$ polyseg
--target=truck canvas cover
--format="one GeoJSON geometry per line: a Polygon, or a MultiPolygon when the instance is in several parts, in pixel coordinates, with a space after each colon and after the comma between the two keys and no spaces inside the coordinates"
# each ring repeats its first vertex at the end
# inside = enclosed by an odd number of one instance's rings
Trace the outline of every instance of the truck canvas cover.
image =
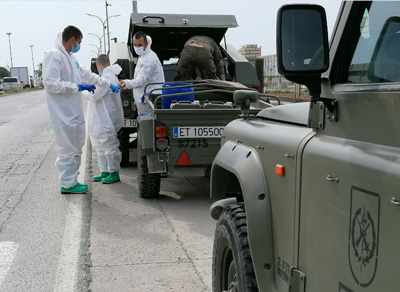
{"type": "Polygon", "coordinates": [[[128,45],[134,55],[132,37],[136,32],[141,31],[151,36],[153,40],[151,48],[157,54],[160,59],[165,60],[178,56],[187,40],[194,35],[205,35],[213,38],[218,45],[221,42],[228,28],[233,28],[238,26],[236,19],[234,15],[215,15],[171,14],[158,14],[132,13],[128,39],[128,45]]]}

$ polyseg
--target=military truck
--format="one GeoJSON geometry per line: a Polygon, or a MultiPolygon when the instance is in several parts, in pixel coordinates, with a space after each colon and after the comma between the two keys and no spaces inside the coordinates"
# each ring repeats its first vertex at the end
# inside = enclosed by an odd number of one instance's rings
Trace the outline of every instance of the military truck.
{"type": "MultiPolygon", "coordinates": [[[[161,178],[160,174],[167,171],[172,174],[175,165],[204,165],[206,175],[219,148],[224,126],[240,114],[240,103],[233,103],[233,92],[238,89],[257,92],[260,84],[254,67],[229,44],[219,45],[225,66],[225,74],[228,81],[224,82],[202,80],[200,74],[195,80],[183,81],[184,85],[173,83],[177,72],[179,56],[186,41],[194,35],[206,35],[212,37],[217,44],[221,43],[228,28],[233,28],[237,26],[236,18],[232,15],[157,14],[132,13],[127,46],[131,55],[130,62],[123,71],[129,70],[133,79],[134,66],[137,62],[137,57],[134,51],[132,39],[136,32],[141,31],[152,37],[151,48],[157,55],[163,65],[165,78],[169,86],[165,88],[164,84],[158,84],[159,90],[145,91],[148,97],[144,100],[151,106],[151,114],[138,117],[137,149],[138,153],[139,188],[140,196],[147,198],[159,196],[161,178]],[[180,99],[185,94],[169,92],[193,88],[194,102],[179,102],[167,108],[162,106],[166,94],[160,94],[161,90],[167,90],[168,98],[180,99]],[[196,131],[188,135],[184,136],[175,131],[196,131]]],[[[268,106],[268,96],[259,95],[264,101],[259,100],[253,102],[251,111],[255,114],[259,110],[268,106]]],[[[111,49],[110,56],[115,55],[115,60],[121,60],[121,53],[113,54],[111,49]]]]}
{"type": "MultiPolygon", "coordinates": [[[[218,221],[215,232],[213,258],[213,291],[365,292],[399,291],[400,281],[398,270],[400,255],[396,252],[400,238],[400,116],[398,112],[400,105],[400,2],[356,1],[342,3],[329,46],[325,13],[321,6],[300,4],[284,6],[278,11],[277,32],[277,51],[279,71],[288,79],[307,86],[311,95],[311,102],[268,108],[258,113],[256,117],[237,119],[226,126],[221,148],[214,161],[211,173],[211,196],[225,198],[214,203],[210,209],[212,217],[218,221]]],[[[236,91],[234,99],[253,98],[236,91]]]]}

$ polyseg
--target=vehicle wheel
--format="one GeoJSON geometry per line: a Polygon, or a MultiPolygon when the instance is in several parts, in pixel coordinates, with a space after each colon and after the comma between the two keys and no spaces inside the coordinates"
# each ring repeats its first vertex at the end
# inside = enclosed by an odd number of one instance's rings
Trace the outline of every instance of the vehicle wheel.
{"type": "Polygon", "coordinates": [[[138,160],[138,170],[139,174],[138,178],[139,182],[139,191],[140,197],[147,198],[156,198],[159,196],[161,179],[161,175],[158,173],[152,174],[148,173],[148,169],[147,160],[146,156],[142,156],[140,160],[139,162],[138,160]]]}
{"type": "Polygon", "coordinates": [[[120,150],[122,154],[122,158],[120,164],[121,167],[125,167],[129,165],[130,144],[129,141],[129,132],[124,130],[125,129],[122,129],[118,132],[117,136],[120,144],[119,146],[119,150],[120,150]]]}
{"type": "Polygon", "coordinates": [[[246,216],[243,205],[233,204],[225,208],[218,221],[214,238],[213,255],[213,264],[212,268],[213,278],[212,282],[213,288],[213,292],[221,292],[225,291],[236,292],[257,292],[258,289],[255,275],[247,236],[247,227],[246,216]]]}

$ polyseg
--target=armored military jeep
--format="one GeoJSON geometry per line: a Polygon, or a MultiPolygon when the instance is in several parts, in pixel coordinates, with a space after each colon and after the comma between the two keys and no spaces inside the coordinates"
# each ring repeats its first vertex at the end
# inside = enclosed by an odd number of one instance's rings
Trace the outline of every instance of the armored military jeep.
{"type": "MultiPolygon", "coordinates": [[[[211,173],[211,195],[228,197],[213,204],[210,215],[218,221],[215,234],[213,258],[213,292],[232,291],[355,292],[399,291],[400,281],[398,270],[400,255],[396,252],[400,238],[400,114],[400,2],[356,1],[343,3],[328,46],[325,13],[321,5],[286,5],[278,11],[277,48],[279,70],[287,79],[308,86],[312,100],[307,103],[285,105],[264,109],[253,118],[244,118],[233,121],[226,126],[221,148],[214,161],[211,173]]],[[[237,92],[235,99],[243,99],[242,93],[237,92]]]]}

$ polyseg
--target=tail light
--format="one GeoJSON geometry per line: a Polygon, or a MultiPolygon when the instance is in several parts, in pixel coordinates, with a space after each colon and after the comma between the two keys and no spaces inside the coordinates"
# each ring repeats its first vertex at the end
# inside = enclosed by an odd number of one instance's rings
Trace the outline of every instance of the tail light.
{"type": "Polygon", "coordinates": [[[252,86],[256,89],[259,89],[260,88],[260,84],[255,84],[252,86]]]}
{"type": "Polygon", "coordinates": [[[155,144],[156,144],[155,146],[157,150],[164,151],[168,149],[168,140],[165,138],[158,138],[157,140],[156,138],[155,144]]]}
{"type": "Polygon", "coordinates": [[[166,137],[167,135],[166,127],[164,126],[160,126],[156,127],[156,137],[159,138],[166,137]]]}

